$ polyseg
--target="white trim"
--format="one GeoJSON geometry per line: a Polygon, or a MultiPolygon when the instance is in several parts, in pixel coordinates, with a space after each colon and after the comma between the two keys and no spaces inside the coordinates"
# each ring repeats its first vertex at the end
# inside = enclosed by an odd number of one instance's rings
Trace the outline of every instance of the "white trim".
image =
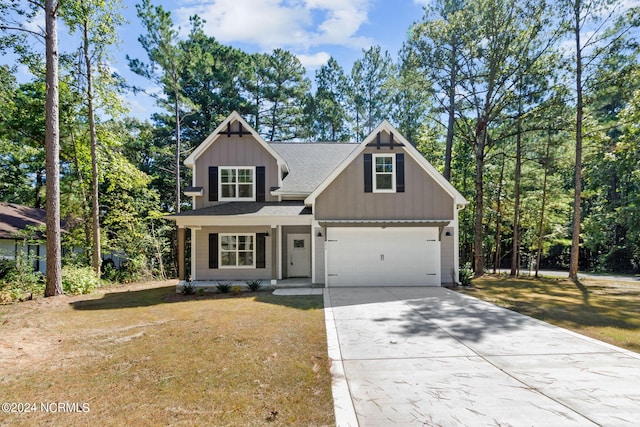
{"type": "MultiPolygon", "coordinates": [[[[219,196],[218,200],[222,202],[227,201],[256,201],[256,166],[218,166],[218,192],[219,196]],[[239,194],[239,185],[242,184],[238,181],[239,177],[238,170],[251,170],[253,175],[252,186],[252,197],[223,197],[222,186],[225,185],[230,185],[235,184],[236,188],[236,194],[239,194]],[[236,183],[222,183],[222,170],[236,170],[236,183]]],[[[248,183],[244,183],[245,185],[248,183]]]]}
{"type": "Polygon", "coordinates": [[[305,205],[313,205],[316,198],[347,168],[365,149],[369,143],[375,141],[378,132],[385,131],[393,133],[399,149],[403,149],[411,157],[454,199],[454,203],[462,205],[468,204],[468,202],[424,157],[421,153],[396,130],[388,121],[385,120],[375,129],[347,156],[309,196],[305,200],[305,205]],[[399,147],[401,143],[404,147],[399,147]]]}
{"type": "Polygon", "coordinates": [[[196,269],[196,252],[197,254],[196,245],[196,237],[197,231],[196,229],[192,229],[191,236],[191,279],[192,281],[197,280],[196,275],[197,270],[196,269]]]}
{"type": "MultiPolygon", "coordinates": [[[[256,233],[219,233],[218,246],[218,269],[256,269],[256,233]],[[252,265],[238,265],[238,261],[239,259],[237,255],[241,252],[250,252],[246,250],[239,251],[236,247],[235,251],[236,255],[236,265],[222,265],[222,237],[230,236],[234,237],[247,236],[252,238],[251,247],[252,245],[252,265]]],[[[224,252],[233,252],[228,250],[224,252]]],[[[238,243],[236,241],[236,246],[238,243]]]]}
{"type": "Polygon", "coordinates": [[[282,225],[277,225],[277,250],[278,254],[277,273],[277,280],[282,280],[283,276],[282,270],[283,270],[282,266],[283,260],[282,253],[283,255],[282,230],[282,225]]]}
{"type": "MultiPolygon", "coordinates": [[[[396,193],[396,157],[395,153],[381,154],[372,154],[372,192],[377,193],[396,193]],[[391,188],[389,189],[377,189],[377,177],[378,173],[376,170],[376,158],[392,158],[392,170],[390,174],[392,179],[391,188]]],[[[390,173],[384,172],[379,173],[383,175],[387,175],[390,173]]]]}

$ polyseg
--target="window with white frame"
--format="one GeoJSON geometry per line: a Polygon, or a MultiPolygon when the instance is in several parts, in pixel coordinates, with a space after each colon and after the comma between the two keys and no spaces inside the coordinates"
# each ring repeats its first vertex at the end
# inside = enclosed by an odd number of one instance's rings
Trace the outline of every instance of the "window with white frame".
{"type": "Polygon", "coordinates": [[[373,171],[373,192],[395,192],[395,155],[390,155],[374,154],[373,157],[374,164],[373,171]]]}
{"type": "Polygon", "coordinates": [[[255,167],[220,167],[220,200],[240,200],[251,201],[255,200],[255,167]]]}
{"type": "Polygon", "coordinates": [[[255,267],[255,234],[220,234],[220,267],[255,267]]]}

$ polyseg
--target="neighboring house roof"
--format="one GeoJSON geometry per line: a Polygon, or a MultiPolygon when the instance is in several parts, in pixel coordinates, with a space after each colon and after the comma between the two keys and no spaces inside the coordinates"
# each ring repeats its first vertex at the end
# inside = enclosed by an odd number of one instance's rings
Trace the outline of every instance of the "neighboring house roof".
{"type": "Polygon", "coordinates": [[[448,180],[435,169],[413,145],[409,142],[385,119],[379,126],[370,133],[368,137],[363,140],[328,176],[305,200],[305,204],[311,206],[319,195],[343,172],[366,147],[376,139],[379,132],[384,131],[392,133],[399,143],[403,145],[407,153],[448,193],[454,198],[456,204],[463,206],[469,203],[451,184],[448,180]]]}
{"type": "Polygon", "coordinates": [[[44,226],[46,219],[46,213],[44,209],[38,209],[10,203],[0,203],[0,238],[7,239],[15,239],[20,231],[25,229],[29,226],[33,227],[44,226]]]}
{"type": "Polygon", "coordinates": [[[277,162],[281,169],[287,171],[289,170],[286,162],[279,153],[272,148],[249,124],[240,116],[238,112],[234,111],[186,158],[184,164],[190,168],[193,168],[198,157],[206,151],[219,137],[224,136],[225,131],[230,124],[238,121],[242,127],[243,132],[252,135],[259,144],[276,159],[277,162]]]}
{"type": "Polygon", "coordinates": [[[289,167],[289,173],[283,181],[280,188],[271,193],[275,195],[284,195],[289,194],[306,196],[313,192],[327,177],[358,145],[353,143],[316,143],[305,142],[301,143],[270,143],[269,145],[282,155],[289,167]]]}
{"type": "Polygon", "coordinates": [[[228,202],[195,210],[183,211],[177,214],[171,215],[171,217],[200,216],[230,216],[241,215],[264,216],[282,216],[311,215],[311,210],[301,201],[292,201],[290,202],[228,202]]]}

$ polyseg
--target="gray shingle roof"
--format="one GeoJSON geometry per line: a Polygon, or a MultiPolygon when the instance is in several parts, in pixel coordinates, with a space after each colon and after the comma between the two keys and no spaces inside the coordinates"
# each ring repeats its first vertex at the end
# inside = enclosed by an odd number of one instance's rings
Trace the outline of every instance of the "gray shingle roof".
{"type": "Polygon", "coordinates": [[[44,209],[38,209],[10,203],[0,203],[0,238],[9,239],[13,239],[20,230],[24,230],[28,226],[43,226],[45,223],[46,214],[44,209]]]}
{"type": "Polygon", "coordinates": [[[319,186],[327,177],[359,144],[353,143],[304,143],[297,142],[293,143],[269,143],[286,161],[290,170],[278,192],[287,193],[298,193],[309,194],[319,186]]]}
{"type": "Polygon", "coordinates": [[[305,207],[303,201],[292,201],[290,202],[226,202],[195,210],[181,212],[178,214],[171,215],[172,217],[179,216],[223,216],[230,215],[275,216],[284,216],[307,215],[311,214],[310,208],[305,207]]]}

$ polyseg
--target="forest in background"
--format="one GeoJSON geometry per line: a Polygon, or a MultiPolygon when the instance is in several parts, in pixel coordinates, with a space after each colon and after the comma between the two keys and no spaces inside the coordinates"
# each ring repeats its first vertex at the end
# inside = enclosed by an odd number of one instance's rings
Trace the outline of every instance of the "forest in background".
{"type": "MultiPolygon", "coordinates": [[[[96,266],[96,255],[103,253],[127,254],[124,271],[108,273],[125,281],[142,275],[175,276],[174,227],[161,216],[191,207],[179,192],[192,181],[182,161],[233,109],[237,111],[268,141],[359,141],[386,118],[471,202],[460,214],[461,262],[474,264],[476,274],[497,268],[570,268],[573,252],[580,270],[631,272],[640,270],[640,51],[638,31],[640,12],[620,2],[593,0],[519,2],[515,0],[435,0],[409,30],[404,47],[394,55],[373,45],[352,64],[340,64],[332,58],[317,70],[312,82],[297,57],[284,49],[253,55],[222,44],[204,33],[207,23],[194,15],[188,35],[181,38],[169,12],[147,0],[135,7],[146,31],[138,38],[148,57],[129,59],[130,69],[162,89],[154,95],[163,111],[144,122],[130,116],[122,101],[141,92],[111,70],[109,51],[118,41],[118,29],[122,22],[120,0],[78,0],[61,3],[57,13],[78,40],[74,49],[60,53],[60,176],[61,216],[65,219],[64,248],[84,248],[83,252],[68,251],[65,263],[96,266]]],[[[16,53],[19,63],[0,67],[0,201],[45,208],[45,64],[43,54],[32,49],[31,35],[23,25],[36,15],[39,3],[2,0],[0,6],[0,51],[16,53]],[[17,82],[17,67],[28,67],[33,80],[17,82]]]]}

